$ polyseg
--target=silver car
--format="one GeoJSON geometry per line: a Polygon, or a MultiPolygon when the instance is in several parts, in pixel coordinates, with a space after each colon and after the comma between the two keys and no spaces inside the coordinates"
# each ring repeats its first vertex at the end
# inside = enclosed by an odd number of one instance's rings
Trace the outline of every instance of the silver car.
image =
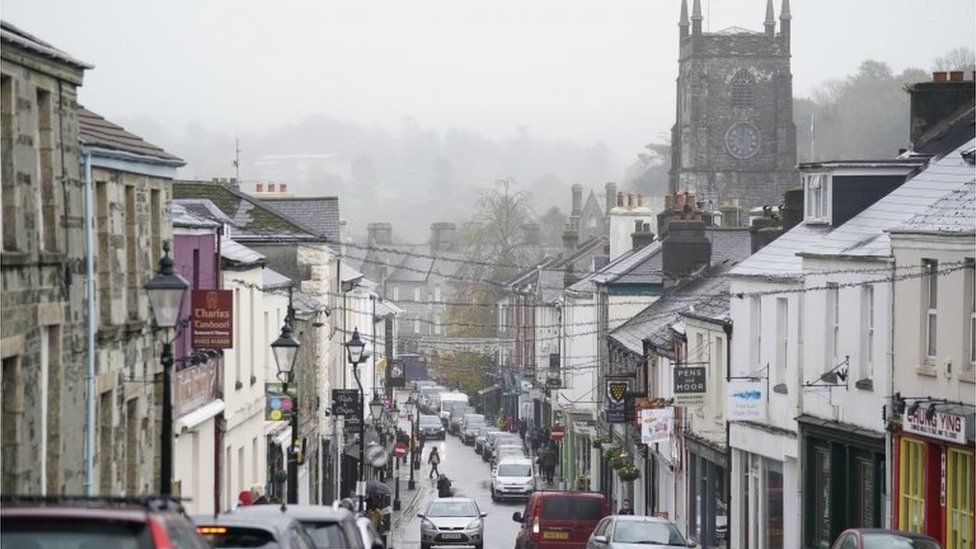
{"type": "Polygon", "coordinates": [[[470,498],[439,498],[432,501],[427,507],[425,513],[416,515],[421,519],[421,549],[429,549],[433,546],[449,546],[472,547],[479,549],[484,549],[484,523],[483,518],[488,514],[480,511],[475,501],[470,498]]]}
{"type": "Polygon", "coordinates": [[[613,515],[604,518],[598,523],[587,542],[586,549],[660,549],[677,546],[697,547],[695,543],[686,541],[675,525],[666,519],[656,517],[625,515],[613,515]]]}

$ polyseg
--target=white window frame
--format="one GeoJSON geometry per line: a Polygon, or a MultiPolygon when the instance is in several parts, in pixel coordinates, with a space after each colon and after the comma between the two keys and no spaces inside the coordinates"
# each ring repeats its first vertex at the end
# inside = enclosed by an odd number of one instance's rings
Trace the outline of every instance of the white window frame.
{"type": "Polygon", "coordinates": [[[752,371],[759,367],[762,357],[761,345],[762,343],[762,300],[761,296],[752,296],[750,303],[750,319],[751,339],[752,347],[750,355],[750,359],[752,363],[746,371],[752,371]]]}
{"type": "Polygon", "coordinates": [[[868,284],[862,287],[861,312],[861,345],[860,360],[861,364],[860,379],[873,379],[874,346],[875,324],[875,298],[874,285],[868,284]]]}
{"type": "Polygon", "coordinates": [[[828,371],[835,367],[837,363],[839,347],[839,288],[837,283],[828,282],[825,294],[825,317],[826,321],[825,338],[826,363],[823,371],[828,371]]]}
{"type": "Polygon", "coordinates": [[[787,385],[787,366],[789,346],[789,303],[787,297],[776,297],[776,349],[775,380],[776,384],[787,385]]]}
{"type": "Polygon", "coordinates": [[[414,317],[413,322],[413,330],[415,334],[419,334],[420,332],[420,320],[419,315],[414,317]]]}
{"type": "Polygon", "coordinates": [[[415,287],[414,290],[414,301],[419,302],[421,299],[421,291],[420,287],[415,287]]]}
{"type": "Polygon", "coordinates": [[[393,286],[392,288],[392,292],[393,300],[399,300],[399,287],[397,286],[393,286]]]}
{"type": "Polygon", "coordinates": [[[971,371],[976,368],[976,260],[973,258],[965,258],[966,268],[964,271],[964,281],[965,287],[963,291],[969,293],[966,296],[966,306],[968,310],[966,317],[968,334],[964,334],[964,340],[968,341],[968,369],[971,371]]]}
{"type": "Polygon", "coordinates": [[[831,195],[831,175],[826,172],[804,173],[803,180],[805,213],[804,218],[807,223],[821,224],[830,222],[831,214],[830,201],[831,195]]]}
{"type": "Polygon", "coordinates": [[[435,301],[440,303],[441,299],[441,290],[440,286],[435,286],[434,291],[435,301]]]}
{"type": "Polygon", "coordinates": [[[923,311],[923,329],[924,337],[923,341],[925,356],[928,361],[933,361],[937,358],[938,346],[938,261],[933,259],[923,259],[922,262],[925,275],[922,279],[923,311]]]}

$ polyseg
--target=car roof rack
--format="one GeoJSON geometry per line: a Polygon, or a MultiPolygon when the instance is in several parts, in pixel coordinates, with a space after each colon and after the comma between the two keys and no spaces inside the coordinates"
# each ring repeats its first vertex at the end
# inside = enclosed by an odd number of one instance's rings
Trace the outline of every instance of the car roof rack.
{"type": "Polygon", "coordinates": [[[141,507],[154,511],[171,511],[185,514],[182,503],[191,499],[168,496],[147,495],[143,496],[103,496],[63,495],[49,496],[25,494],[17,495],[0,495],[0,503],[4,506],[51,506],[100,508],[123,507],[141,507]]]}

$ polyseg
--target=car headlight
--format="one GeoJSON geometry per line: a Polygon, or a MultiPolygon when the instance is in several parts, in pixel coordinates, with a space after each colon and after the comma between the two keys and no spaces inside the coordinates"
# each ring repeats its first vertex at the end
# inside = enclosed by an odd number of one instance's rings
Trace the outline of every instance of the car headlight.
{"type": "Polygon", "coordinates": [[[422,530],[431,530],[436,531],[437,528],[433,522],[425,518],[421,522],[421,526],[422,530]]]}
{"type": "Polygon", "coordinates": [[[466,526],[466,530],[478,529],[481,525],[481,519],[480,518],[474,520],[466,526]]]}

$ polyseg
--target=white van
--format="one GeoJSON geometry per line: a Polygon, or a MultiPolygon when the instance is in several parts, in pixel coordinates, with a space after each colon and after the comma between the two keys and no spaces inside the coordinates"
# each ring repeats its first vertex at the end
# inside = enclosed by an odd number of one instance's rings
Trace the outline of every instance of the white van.
{"type": "Polygon", "coordinates": [[[507,457],[502,459],[492,471],[491,486],[491,497],[494,502],[506,498],[527,498],[535,489],[535,478],[532,460],[527,458],[517,458],[507,457]]]}

